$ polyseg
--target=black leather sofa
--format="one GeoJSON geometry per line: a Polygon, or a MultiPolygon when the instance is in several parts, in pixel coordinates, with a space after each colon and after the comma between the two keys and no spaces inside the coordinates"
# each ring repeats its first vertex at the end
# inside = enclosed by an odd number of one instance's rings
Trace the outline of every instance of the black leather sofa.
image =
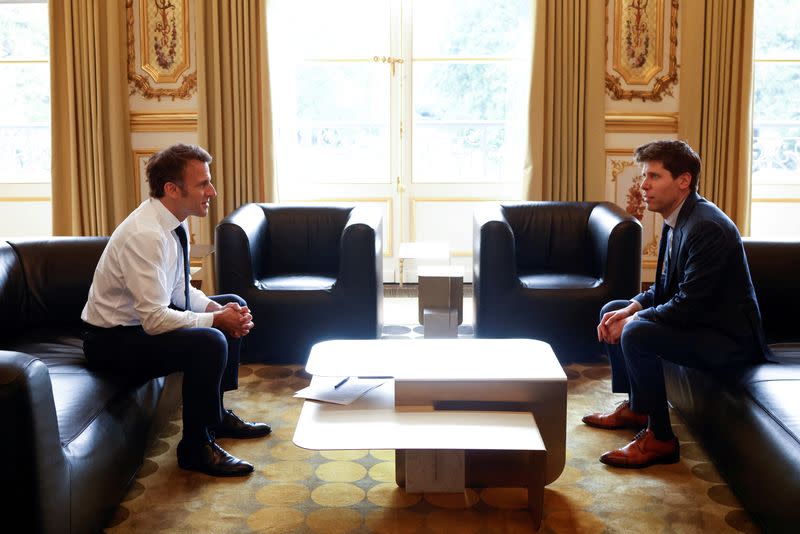
{"type": "Polygon", "coordinates": [[[721,474],[754,520],[766,532],[797,532],[800,527],[800,312],[800,242],[771,242],[745,239],[744,244],[768,342],[773,349],[775,361],[730,370],[718,376],[670,363],[663,364],[669,400],[704,446],[721,474]]]}
{"type": "Polygon", "coordinates": [[[295,206],[253,203],[241,206],[220,222],[216,229],[216,272],[218,293],[236,293],[246,300],[253,314],[255,326],[242,342],[242,360],[248,362],[279,363],[305,363],[312,344],[327,339],[373,339],[381,336],[383,299],[382,266],[382,217],[379,211],[364,207],[326,206],[295,206]]]}
{"type": "Polygon", "coordinates": [[[100,531],[109,521],[141,464],[147,443],[172,416],[180,398],[180,375],[137,383],[111,379],[88,370],[82,349],[80,316],[97,262],[108,238],[53,238],[49,239],[0,242],[0,417],[2,433],[0,440],[1,473],[3,498],[0,502],[0,517],[6,526],[16,525],[20,532],[81,533],[100,531]]]}
{"type": "Polygon", "coordinates": [[[610,300],[629,297],[640,290],[641,240],[641,223],[615,204],[607,202],[524,202],[512,204],[492,204],[479,209],[474,213],[473,280],[476,337],[489,338],[534,338],[548,342],[561,362],[598,360],[603,351],[596,335],[597,317],[602,306],[610,300]]]}

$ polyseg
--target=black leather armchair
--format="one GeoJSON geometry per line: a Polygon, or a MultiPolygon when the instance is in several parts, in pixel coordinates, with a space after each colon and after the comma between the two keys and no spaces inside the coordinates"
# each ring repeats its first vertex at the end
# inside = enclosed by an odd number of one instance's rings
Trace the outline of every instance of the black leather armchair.
{"type": "Polygon", "coordinates": [[[366,339],[379,337],[381,332],[383,291],[382,276],[382,215],[375,210],[362,207],[314,206],[287,206],[275,204],[245,204],[225,218],[216,228],[216,272],[218,293],[236,293],[246,300],[254,316],[255,327],[243,340],[242,361],[273,363],[304,362],[312,344],[329,339],[366,339]]]}
{"type": "Polygon", "coordinates": [[[487,206],[476,211],[474,218],[473,280],[476,336],[487,338],[534,338],[549,342],[561,362],[593,359],[601,353],[601,346],[595,337],[600,308],[609,300],[630,298],[640,291],[641,241],[641,223],[614,204],[606,202],[523,202],[487,206]]]}

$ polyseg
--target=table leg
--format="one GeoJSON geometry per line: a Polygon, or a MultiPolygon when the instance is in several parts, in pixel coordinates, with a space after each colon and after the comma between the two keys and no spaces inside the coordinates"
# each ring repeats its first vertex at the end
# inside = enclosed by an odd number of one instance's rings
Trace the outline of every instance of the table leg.
{"type": "Polygon", "coordinates": [[[545,451],[530,451],[529,454],[530,459],[529,463],[528,484],[528,504],[534,528],[538,531],[540,528],[543,515],[543,492],[545,479],[546,457],[545,451]]]}
{"type": "Polygon", "coordinates": [[[399,287],[403,288],[404,276],[404,260],[403,258],[399,258],[399,287]]]}
{"type": "Polygon", "coordinates": [[[395,476],[397,485],[402,488],[405,488],[406,484],[406,471],[405,450],[397,449],[395,452],[395,476]]]}

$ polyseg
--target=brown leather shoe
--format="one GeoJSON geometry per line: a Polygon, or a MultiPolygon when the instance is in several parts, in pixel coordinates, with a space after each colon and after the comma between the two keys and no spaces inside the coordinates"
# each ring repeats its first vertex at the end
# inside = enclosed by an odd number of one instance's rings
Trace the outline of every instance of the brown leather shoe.
{"type": "Polygon", "coordinates": [[[664,441],[656,439],[654,433],[648,428],[638,433],[633,441],[622,448],[604,453],[600,458],[601,462],[611,466],[629,468],[641,468],[656,464],[670,464],[678,462],[680,456],[678,439],[674,437],[669,440],[664,441]]]}
{"type": "Polygon", "coordinates": [[[606,429],[614,429],[627,428],[642,429],[647,425],[648,417],[646,414],[640,414],[633,412],[630,408],[630,404],[627,400],[620,403],[615,410],[609,413],[595,413],[584,416],[581,420],[589,426],[606,429]]]}

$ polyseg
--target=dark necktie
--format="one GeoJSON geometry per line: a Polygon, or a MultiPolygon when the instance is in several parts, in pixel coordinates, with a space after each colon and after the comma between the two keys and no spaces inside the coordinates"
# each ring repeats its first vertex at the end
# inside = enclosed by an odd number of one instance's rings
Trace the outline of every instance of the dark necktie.
{"type": "Polygon", "coordinates": [[[665,278],[667,277],[669,271],[669,267],[671,260],[672,237],[673,231],[670,226],[666,225],[667,227],[665,252],[663,270],[665,278]]]}
{"type": "Polygon", "coordinates": [[[656,303],[660,305],[663,294],[666,290],[666,283],[668,264],[668,247],[669,231],[670,227],[665,222],[662,227],[662,231],[660,243],[657,270],[656,276],[658,277],[656,287],[657,294],[656,297],[656,303]]]}
{"type": "Polygon", "coordinates": [[[188,242],[186,232],[182,224],[175,229],[175,232],[180,242],[182,248],[183,258],[184,282],[185,310],[190,310],[189,289],[189,284],[190,270],[188,252],[188,242]]]}

